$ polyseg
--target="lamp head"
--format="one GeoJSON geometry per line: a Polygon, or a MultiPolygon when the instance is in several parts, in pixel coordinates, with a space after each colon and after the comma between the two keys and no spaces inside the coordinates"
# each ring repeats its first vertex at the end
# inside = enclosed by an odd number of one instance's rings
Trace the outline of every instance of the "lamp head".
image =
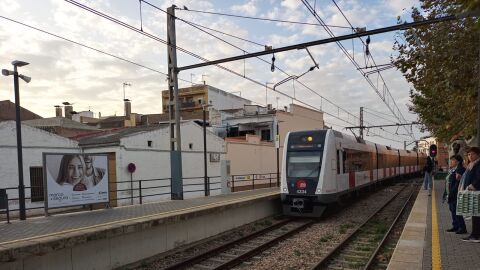
{"type": "Polygon", "coordinates": [[[28,65],[29,63],[22,61],[16,60],[12,62],[12,65],[15,66],[20,67],[28,65]]]}
{"type": "Polygon", "coordinates": [[[6,69],[2,69],[1,73],[3,74],[1,75],[7,76],[15,74],[13,73],[15,72],[6,69]]]}
{"type": "Polygon", "coordinates": [[[27,83],[29,83],[31,81],[31,77],[30,77],[20,74],[19,77],[20,78],[26,82],[27,83]]]}

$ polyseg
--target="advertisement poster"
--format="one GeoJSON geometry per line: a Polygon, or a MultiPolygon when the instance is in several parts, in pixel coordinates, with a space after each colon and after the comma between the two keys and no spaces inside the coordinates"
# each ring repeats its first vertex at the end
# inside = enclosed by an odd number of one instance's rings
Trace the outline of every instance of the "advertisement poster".
{"type": "Polygon", "coordinates": [[[44,165],[46,193],[48,199],[46,201],[48,208],[54,208],[97,203],[108,202],[108,178],[109,180],[107,155],[95,154],[50,154],[44,154],[44,165]]]}

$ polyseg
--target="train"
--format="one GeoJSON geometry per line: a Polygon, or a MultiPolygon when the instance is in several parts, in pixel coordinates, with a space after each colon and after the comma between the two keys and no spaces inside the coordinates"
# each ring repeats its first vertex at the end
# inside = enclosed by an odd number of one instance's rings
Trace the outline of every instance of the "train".
{"type": "Polygon", "coordinates": [[[374,143],[330,129],[314,130],[290,132],[286,135],[283,152],[280,189],[283,214],[289,216],[320,217],[329,205],[337,203],[347,195],[389,179],[394,179],[404,176],[411,176],[421,173],[425,164],[426,158],[425,154],[407,150],[395,149],[387,146],[374,143]]]}

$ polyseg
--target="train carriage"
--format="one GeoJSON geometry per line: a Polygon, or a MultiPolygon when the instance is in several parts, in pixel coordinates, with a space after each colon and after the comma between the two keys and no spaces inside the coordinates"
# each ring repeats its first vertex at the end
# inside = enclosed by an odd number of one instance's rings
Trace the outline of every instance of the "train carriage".
{"type": "Polygon", "coordinates": [[[328,129],[328,130],[299,131],[288,133],[285,139],[282,171],[281,178],[281,194],[283,210],[285,215],[319,217],[329,204],[337,202],[341,196],[383,180],[408,174],[417,173],[421,167],[420,162],[422,158],[417,152],[396,149],[362,140],[340,132],[328,129]]]}

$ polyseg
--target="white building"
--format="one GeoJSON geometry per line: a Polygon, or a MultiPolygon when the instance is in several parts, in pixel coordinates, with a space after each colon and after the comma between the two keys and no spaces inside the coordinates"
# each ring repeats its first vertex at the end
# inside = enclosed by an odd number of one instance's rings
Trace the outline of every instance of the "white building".
{"type": "MultiPolygon", "coordinates": [[[[26,125],[22,125],[23,161],[23,172],[26,189],[26,208],[38,207],[35,214],[42,214],[44,202],[43,197],[43,153],[107,153],[109,160],[109,174],[110,206],[131,204],[131,186],[133,189],[134,203],[139,203],[139,180],[142,180],[142,203],[170,199],[170,137],[167,125],[135,128],[127,128],[111,131],[106,131],[102,134],[94,137],[85,137],[78,142],[26,125]],[[135,163],[136,170],[131,176],[127,169],[128,163],[135,163]],[[160,188],[150,188],[154,186],[165,186],[160,188]],[[133,185],[129,182],[134,179],[133,185]]],[[[203,129],[193,122],[183,122],[182,127],[182,150],[184,186],[184,198],[204,196],[203,129]]],[[[9,198],[18,198],[18,178],[16,129],[14,121],[5,121],[0,123],[0,189],[6,188],[9,198]]],[[[207,130],[208,173],[210,180],[211,195],[221,194],[220,169],[221,162],[225,157],[225,141],[207,130]]],[[[18,209],[18,200],[9,202],[10,210],[18,209]]],[[[19,215],[14,210],[11,215],[19,215]]]]}
{"type": "MultiPolygon", "coordinates": [[[[26,208],[41,207],[44,205],[43,198],[43,153],[79,153],[80,149],[77,142],[34,127],[22,124],[22,143],[23,171],[24,185],[29,188],[25,189],[26,203],[26,208]]],[[[0,123],[0,188],[6,188],[9,198],[18,198],[18,185],[19,185],[17,153],[16,128],[15,121],[5,121],[0,123]]],[[[9,206],[10,210],[18,209],[18,200],[9,201],[9,206]]],[[[12,215],[18,215],[18,212],[13,212],[12,215]]]]}
{"type": "MultiPolygon", "coordinates": [[[[133,190],[134,202],[138,203],[141,192],[143,202],[170,198],[170,146],[169,142],[170,138],[168,125],[141,127],[124,129],[89,138],[81,139],[78,143],[85,153],[107,153],[109,157],[109,167],[115,169],[109,173],[111,182],[120,182],[117,186],[119,191],[115,194],[111,193],[111,197],[116,196],[119,205],[130,204],[133,190]],[[135,164],[136,170],[131,176],[126,167],[131,163],[135,164]]],[[[192,121],[181,123],[182,159],[184,194],[184,198],[190,198],[204,195],[203,129],[192,121]]],[[[220,194],[220,162],[225,156],[225,141],[207,130],[207,168],[212,190],[211,195],[220,194]]]]}

